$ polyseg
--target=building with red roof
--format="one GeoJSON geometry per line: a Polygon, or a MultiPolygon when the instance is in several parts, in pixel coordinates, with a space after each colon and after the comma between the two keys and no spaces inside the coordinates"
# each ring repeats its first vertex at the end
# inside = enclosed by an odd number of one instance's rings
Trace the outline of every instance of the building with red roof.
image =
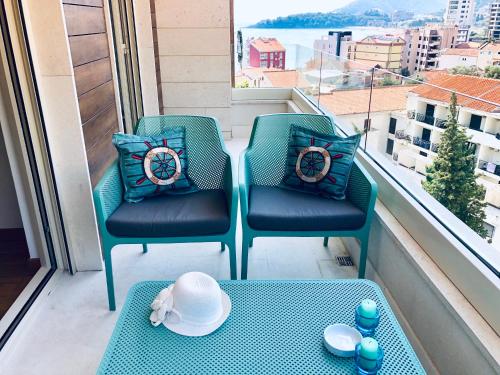
{"type": "MultiPolygon", "coordinates": [[[[411,92],[422,98],[441,103],[446,106],[448,105],[452,91],[457,93],[457,105],[473,111],[479,111],[489,113],[500,113],[500,80],[487,78],[464,75],[456,75],[442,74],[435,77],[427,83],[432,85],[420,85],[414,88],[411,92]]],[[[500,126],[498,130],[500,133],[500,126]]]]}
{"type": "Polygon", "coordinates": [[[275,38],[256,38],[249,41],[249,64],[251,67],[266,68],[272,68],[285,69],[286,59],[286,50],[280,42],[275,38]]]}

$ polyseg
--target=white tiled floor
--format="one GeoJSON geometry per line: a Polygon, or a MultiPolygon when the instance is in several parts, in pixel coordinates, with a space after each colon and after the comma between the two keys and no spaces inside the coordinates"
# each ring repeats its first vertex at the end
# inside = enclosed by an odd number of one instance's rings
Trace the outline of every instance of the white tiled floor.
{"type": "MultiPolygon", "coordinates": [[[[184,272],[195,270],[207,273],[218,279],[229,279],[229,263],[227,251],[221,253],[219,244],[204,244],[151,245],[148,254],[143,254],[141,246],[120,246],[113,250],[114,275],[117,305],[117,312],[108,312],[104,272],[82,272],[72,276],[66,273],[60,275],[52,287],[45,289],[43,298],[31,313],[27,323],[12,347],[8,351],[9,355],[0,365],[1,375],[38,374],[94,374],[98,366],[129,288],[138,281],[175,279],[184,272]]],[[[329,248],[323,247],[322,238],[256,238],[249,254],[249,279],[272,279],[349,278],[356,277],[356,269],[352,267],[339,267],[335,261],[335,255],[348,255],[339,239],[330,239],[329,248]]],[[[230,141],[228,145],[232,153],[236,154],[245,145],[244,141],[230,141]]],[[[237,244],[241,244],[241,233],[238,233],[237,244]]],[[[240,264],[240,251],[238,247],[238,264],[240,264]]]]}

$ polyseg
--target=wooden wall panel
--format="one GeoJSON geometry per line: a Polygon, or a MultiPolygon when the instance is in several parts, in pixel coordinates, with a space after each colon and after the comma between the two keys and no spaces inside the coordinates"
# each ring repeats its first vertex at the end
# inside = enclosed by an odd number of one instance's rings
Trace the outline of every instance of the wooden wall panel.
{"type": "Polygon", "coordinates": [[[95,186],[107,168],[116,158],[117,153],[111,142],[112,134],[119,130],[119,122],[116,104],[109,46],[103,4],[103,0],[63,0],[69,42],[73,64],[74,73],[86,150],[92,185],[95,186]]]}
{"type": "Polygon", "coordinates": [[[64,0],[63,3],[64,4],[84,5],[89,6],[102,7],[103,5],[103,0],[64,0]]]}
{"type": "Polygon", "coordinates": [[[107,133],[102,136],[102,141],[97,143],[94,147],[87,149],[87,155],[90,175],[92,186],[95,187],[104,173],[111,163],[115,160],[117,156],[117,152],[115,148],[111,142],[112,136],[115,132],[114,130],[107,133]]]}
{"type": "Polygon", "coordinates": [[[151,17],[152,25],[153,44],[154,48],[155,63],[157,82],[157,87],[159,110],[160,115],[164,114],[163,94],[161,82],[160,61],[159,57],[158,40],[157,26],[155,4],[155,0],[150,0],[151,17]]]}
{"type": "Polygon", "coordinates": [[[115,130],[115,126],[117,119],[116,111],[113,106],[109,106],[106,110],[96,116],[87,122],[83,128],[84,138],[87,149],[91,149],[101,142],[103,136],[111,131],[115,130]]]}
{"type": "Polygon", "coordinates": [[[81,35],[69,37],[69,40],[73,65],[74,67],[105,58],[109,56],[109,48],[107,35],[103,33],[98,34],[81,35]]]}
{"type": "Polygon", "coordinates": [[[108,81],[108,82],[84,94],[79,97],[79,102],[81,118],[82,124],[86,125],[87,122],[94,117],[102,112],[115,102],[114,90],[113,81],[108,81]]]}
{"type": "Polygon", "coordinates": [[[100,33],[106,33],[106,27],[103,8],[65,4],[64,8],[67,30],[68,36],[81,35],[100,33]]]}
{"type": "Polygon", "coordinates": [[[109,57],[97,61],[75,67],[74,70],[76,86],[78,95],[82,95],[96,87],[113,79],[109,57]]]}

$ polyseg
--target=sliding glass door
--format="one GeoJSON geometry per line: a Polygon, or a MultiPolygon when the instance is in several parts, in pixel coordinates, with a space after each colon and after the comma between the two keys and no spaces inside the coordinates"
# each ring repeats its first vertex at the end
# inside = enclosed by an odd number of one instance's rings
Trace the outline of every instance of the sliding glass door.
{"type": "Polygon", "coordinates": [[[18,1],[3,1],[0,6],[0,122],[0,203],[2,207],[0,214],[0,302],[0,349],[3,347],[44,287],[58,268],[66,268],[72,272],[72,265],[67,249],[64,232],[64,224],[60,214],[58,198],[45,131],[43,117],[40,111],[29,46],[25,38],[23,14],[18,1]]]}

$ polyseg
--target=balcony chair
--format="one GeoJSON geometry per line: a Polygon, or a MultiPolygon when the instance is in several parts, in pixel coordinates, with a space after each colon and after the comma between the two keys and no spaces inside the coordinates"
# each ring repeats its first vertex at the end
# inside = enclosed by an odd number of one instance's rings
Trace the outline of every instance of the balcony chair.
{"type": "Polygon", "coordinates": [[[248,250],[253,244],[253,239],[257,237],[324,237],[324,246],[328,246],[328,237],[355,237],[361,241],[361,248],[359,264],[359,277],[364,279],[370,226],[377,193],[377,185],[360,164],[356,160],[353,165],[346,192],[346,199],[340,201],[300,192],[283,189],[278,187],[285,175],[290,125],[297,125],[323,133],[334,133],[334,126],[330,117],[320,115],[302,114],[274,114],[256,117],[248,147],[240,156],[239,169],[239,179],[240,199],[243,233],[241,278],[246,280],[248,267],[248,250]]]}
{"type": "Polygon", "coordinates": [[[143,253],[147,253],[147,244],[163,243],[220,242],[222,251],[227,244],[229,251],[231,280],[237,278],[235,239],[238,191],[237,184],[230,157],[226,150],[217,120],[209,117],[193,116],[157,116],[142,118],[137,125],[135,133],[142,136],[158,136],[165,128],[180,126],[185,128],[189,175],[200,191],[183,195],[165,195],[144,200],[138,203],[128,203],[123,200],[123,186],[119,168],[116,162],[108,169],[94,190],[94,200],[104,256],[109,305],[109,310],[116,310],[115,302],[111,251],[116,244],[143,244],[143,253]],[[158,204],[163,207],[159,211],[158,204]]]}

